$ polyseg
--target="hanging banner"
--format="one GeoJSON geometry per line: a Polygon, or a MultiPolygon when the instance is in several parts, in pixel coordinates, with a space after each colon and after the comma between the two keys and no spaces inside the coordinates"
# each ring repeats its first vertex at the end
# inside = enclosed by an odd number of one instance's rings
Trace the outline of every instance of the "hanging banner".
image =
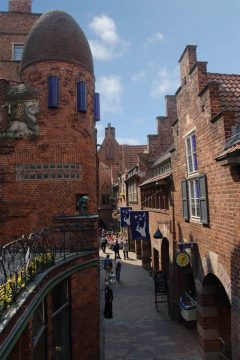
{"type": "Polygon", "coordinates": [[[121,225],[119,226],[124,227],[130,226],[130,212],[132,209],[132,207],[121,207],[120,210],[121,221],[121,225]]]}
{"type": "Polygon", "coordinates": [[[130,219],[132,238],[134,240],[150,240],[149,229],[149,215],[148,211],[131,211],[130,214],[130,219]]]}

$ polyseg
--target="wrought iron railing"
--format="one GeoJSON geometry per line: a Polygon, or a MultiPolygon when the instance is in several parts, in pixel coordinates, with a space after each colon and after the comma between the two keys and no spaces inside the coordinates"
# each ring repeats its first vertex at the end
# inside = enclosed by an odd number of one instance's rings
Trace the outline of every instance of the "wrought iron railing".
{"type": "Polygon", "coordinates": [[[23,235],[22,237],[3,246],[0,253],[0,318],[4,311],[14,303],[18,294],[26,288],[27,284],[35,278],[39,273],[44,271],[50,267],[55,265],[56,261],[61,261],[85,251],[95,250],[95,245],[97,230],[92,226],[86,226],[86,224],[71,224],[42,229],[41,232],[33,233],[28,236],[23,235]]]}

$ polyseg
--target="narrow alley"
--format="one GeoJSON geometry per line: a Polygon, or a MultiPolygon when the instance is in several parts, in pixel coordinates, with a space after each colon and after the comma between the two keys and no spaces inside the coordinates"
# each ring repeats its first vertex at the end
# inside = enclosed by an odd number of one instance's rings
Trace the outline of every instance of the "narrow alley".
{"type": "MultiPolygon", "coordinates": [[[[104,275],[105,271],[101,269],[102,323],[104,360],[164,360],[202,360],[198,350],[197,335],[196,330],[186,329],[182,324],[178,324],[170,319],[167,312],[167,303],[159,304],[159,313],[156,309],[154,301],[154,290],[153,281],[148,272],[144,270],[141,265],[141,261],[137,260],[135,253],[129,252],[130,260],[122,260],[122,269],[120,282],[112,285],[114,299],[113,300],[113,319],[106,319],[103,317],[104,295],[104,275]]],[[[107,251],[113,260],[114,257],[110,250],[107,251]]],[[[103,253],[100,254],[102,258],[103,253]]]]}

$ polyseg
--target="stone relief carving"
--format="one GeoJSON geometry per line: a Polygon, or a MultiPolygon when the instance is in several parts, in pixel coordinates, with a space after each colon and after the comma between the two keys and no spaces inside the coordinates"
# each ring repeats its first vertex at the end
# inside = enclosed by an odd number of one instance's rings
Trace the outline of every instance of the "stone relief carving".
{"type": "Polygon", "coordinates": [[[24,84],[21,85],[10,87],[5,97],[5,100],[3,104],[0,109],[0,138],[14,138],[23,137],[31,135],[39,135],[39,129],[36,116],[39,112],[39,102],[36,98],[36,94],[35,90],[24,84]]]}

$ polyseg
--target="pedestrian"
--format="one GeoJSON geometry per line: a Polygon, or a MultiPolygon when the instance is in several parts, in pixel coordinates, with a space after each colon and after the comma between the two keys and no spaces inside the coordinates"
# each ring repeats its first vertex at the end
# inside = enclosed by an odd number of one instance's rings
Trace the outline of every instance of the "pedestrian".
{"type": "Polygon", "coordinates": [[[115,262],[116,266],[115,264],[116,272],[116,279],[119,283],[120,279],[121,267],[121,261],[119,256],[118,255],[115,262]]]}
{"type": "Polygon", "coordinates": [[[118,241],[117,239],[113,247],[113,250],[115,254],[115,261],[117,257],[118,255],[120,259],[120,256],[119,251],[120,247],[118,241]]]}
{"type": "Polygon", "coordinates": [[[105,275],[105,279],[108,280],[109,276],[112,271],[112,259],[111,259],[109,254],[107,254],[106,258],[104,260],[104,268],[106,273],[105,275]]]}
{"type": "Polygon", "coordinates": [[[105,236],[102,236],[101,239],[101,248],[104,253],[105,253],[106,250],[107,240],[105,236]]]}
{"type": "Polygon", "coordinates": [[[112,289],[109,287],[109,283],[107,281],[105,284],[105,299],[104,316],[106,318],[112,318],[112,309],[113,293],[112,289]]]}
{"type": "Polygon", "coordinates": [[[123,243],[123,249],[124,259],[129,259],[128,255],[129,247],[127,239],[125,239],[125,241],[123,243]]]}

